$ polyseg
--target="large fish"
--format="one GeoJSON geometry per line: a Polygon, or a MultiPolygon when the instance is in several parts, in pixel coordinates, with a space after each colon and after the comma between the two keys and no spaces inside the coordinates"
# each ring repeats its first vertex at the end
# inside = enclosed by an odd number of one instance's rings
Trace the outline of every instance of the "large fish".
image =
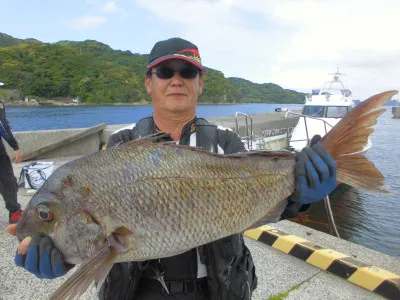
{"type": "MultiPolygon", "coordinates": [[[[240,233],[262,221],[266,223],[276,221],[285,207],[287,198],[295,192],[295,154],[288,152],[261,152],[226,155],[217,155],[194,148],[167,143],[154,143],[149,139],[141,139],[89,155],[68,163],[57,169],[31,200],[18,224],[17,235],[19,239],[38,234],[45,234],[51,237],[67,262],[74,264],[82,264],[62,286],[53,294],[52,299],[67,299],[82,295],[93,281],[100,285],[115,262],[128,261],[140,261],[172,256],[236,233],[240,233]]],[[[337,179],[352,186],[378,192],[386,192],[383,186],[384,176],[361,154],[351,154],[362,150],[378,117],[385,109],[374,110],[389,100],[398,91],[389,91],[374,96],[358,105],[345,116],[320,142],[337,163],[337,179]]]]}

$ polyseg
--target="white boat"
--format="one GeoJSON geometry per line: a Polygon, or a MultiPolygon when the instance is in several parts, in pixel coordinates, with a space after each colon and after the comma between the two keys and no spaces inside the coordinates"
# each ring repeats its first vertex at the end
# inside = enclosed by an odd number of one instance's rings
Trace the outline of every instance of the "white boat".
{"type": "MultiPolygon", "coordinates": [[[[352,92],[342,81],[340,77],[345,74],[340,73],[338,68],[337,73],[329,74],[334,76],[330,81],[325,82],[321,88],[317,89],[313,89],[311,94],[306,95],[302,114],[292,112],[288,111],[285,115],[286,118],[289,114],[299,115],[299,120],[293,131],[289,143],[290,150],[300,151],[306,146],[308,146],[313,136],[318,134],[322,137],[334,127],[344,116],[348,112],[355,106],[352,92]]],[[[367,143],[361,152],[365,152],[373,146],[369,138],[367,143]]]]}

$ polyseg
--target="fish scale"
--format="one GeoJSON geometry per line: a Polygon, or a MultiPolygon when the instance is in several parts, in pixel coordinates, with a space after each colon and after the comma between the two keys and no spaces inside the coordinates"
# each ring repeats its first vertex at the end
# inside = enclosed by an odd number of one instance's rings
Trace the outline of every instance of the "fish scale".
{"type": "MultiPolygon", "coordinates": [[[[80,184],[89,186],[94,182],[100,182],[101,188],[93,187],[102,193],[109,192],[119,199],[131,199],[131,201],[113,201],[114,205],[111,210],[105,204],[89,212],[98,219],[109,220],[105,222],[109,234],[118,227],[122,225],[128,227],[133,233],[137,227],[140,232],[147,231],[146,242],[139,247],[143,252],[147,245],[152,245],[154,255],[159,256],[168,249],[168,236],[163,239],[163,244],[159,247],[153,248],[158,242],[150,240],[156,237],[153,233],[168,228],[171,233],[172,247],[183,238],[183,245],[198,245],[208,242],[239,228],[243,230],[243,224],[247,222],[247,226],[251,225],[251,221],[238,214],[258,202],[254,210],[266,213],[269,208],[269,204],[276,205],[269,196],[276,196],[273,189],[267,189],[262,197],[267,196],[265,203],[256,200],[260,197],[254,197],[261,182],[264,188],[275,184],[277,172],[285,174],[282,170],[286,170],[286,176],[281,175],[282,185],[287,184],[293,187],[293,176],[294,160],[285,160],[277,161],[262,159],[235,159],[232,163],[215,156],[208,157],[207,165],[198,165],[207,154],[183,151],[177,148],[152,146],[152,154],[148,152],[142,153],[129,152],[128,158],[123,156],[128,152],[126,148],[120,152],[116,149],[112,149],[113,168],[109,171],[111,176],[121,178],[126,166],[126,161],[133,162],[143,160],[136,170],[135,179],[137,183],[130,184],[128,188],[115,191],[120,184],[126,184],[123,180],[111,185],[109,181],[105,181],[101,171],[105,156],[101,155],[73,167],[74,171],[70,176],[76,176],[80,184]],[[157,161],[163,166],[161,158],[169,158],[168,168],[162,169],[153,167],[154,157],[158,157],[157,161]],[[86,174],[85,170],[93,169],[93,165],[101,169],[94,175],[86,174]],[[215,230],[211,232],[202,230],[202,223],[210,224],[215,230]],[[258,179],[257,183],[248,179],[250,170],[258,179]],[[178,235],[174,234],[177,228],[191,228],[178,235]],[[174,215],[179,215],[183,220],[175,225],[174,215]],[[174,205],[178,210],[174,211],[169,207],[172,201],[181,205],[174,205]],[[233,199],[239,199],[238,205],[232,205],[233,199]],[[187,238],[193,235],[199,237],[199,240],[187,238]],[[159,193],[160,186],[167,193],[159,193]],[[237,173],[238,169],[243,170],[238,177],[237,173]],[[134,224],[129,224],[128,219],[133,220],[134,224]],[[259,176],[267,172],[268,176],[259,176]],[[186,161],[185,166],[182,166],[182,161],[186,161]],[[215,231],[221,231],[217,236],[215,231]],[[203,214],[197,212],[202,209],[203,214]],[[150,229],[146,224],[151,224],[150,229]],[[285,182],[284,178],[290,178],[285,182]],[[135,219],[135,211],[138,212],[135,219]],[[107,210],[101,208],[106,206],[107,210]]],[[[131,253],[130,260],[142,260],[142,257],[136,257],[137,253],[131,253]]],[[[281,195],[277,200],[287,197],[292,191],[285,191],[286,195],[281,195]]],[[[188,248],[178,248],[175,252],[182,252],[188,248]]],[[[101,197],[99,193],[94,193],[91,198],[101,197]]]]}

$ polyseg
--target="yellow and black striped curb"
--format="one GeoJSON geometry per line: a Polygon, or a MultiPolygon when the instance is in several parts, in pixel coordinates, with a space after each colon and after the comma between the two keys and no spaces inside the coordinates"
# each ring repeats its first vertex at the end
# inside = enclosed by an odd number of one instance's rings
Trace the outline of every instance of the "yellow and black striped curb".
{"type": "Polygon", "coordinates": [[[285,253],[298,258],[314,266],[343,278],[350,282],[367,289],[389,299],[400,300],[400,276],[358,260],[346,255],[296,236],[278,230],[268,225],[265,225],[255,229],[247,230],[244,235],[255,240],[259,241],[285,253]]]}

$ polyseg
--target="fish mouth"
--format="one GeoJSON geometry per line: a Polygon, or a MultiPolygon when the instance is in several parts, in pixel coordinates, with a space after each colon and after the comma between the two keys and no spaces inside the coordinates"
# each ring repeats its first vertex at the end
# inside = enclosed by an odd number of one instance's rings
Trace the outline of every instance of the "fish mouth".
{"type": "Polygon", "coordinates": [[[30,236],[30,234],[26,233],[22,232],[24,233],[17,233],[17,238],[19,243],[21,243],[25,237],[26,238],[28,236],[30,236]]]}
{"type": "Polygon", "coordinates": [[[30,225],[27,220],[29,219],[30,212],[28,211],[24,211],[24,212],[17,224],[17,227],[16,236],[19,242],[20,242],[26,237],[34,235],[35,233],[30,230],[29,228],[35,228],[34,226],[30,226],[30,225]]]}

